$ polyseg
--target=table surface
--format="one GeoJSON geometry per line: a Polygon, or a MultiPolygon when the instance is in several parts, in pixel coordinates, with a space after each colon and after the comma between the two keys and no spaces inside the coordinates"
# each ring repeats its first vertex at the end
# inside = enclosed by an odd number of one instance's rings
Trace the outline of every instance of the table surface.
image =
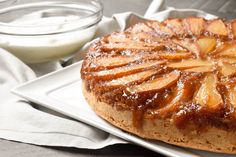
{"type": "MultiPolygon", "coordinates": [[[[0,157],[33,157],[51,156],[62,157],[90,157],[94,156],[107,157],[115,156],[124,157],[129,157],[134,156],[141,157],[148,156],[150,157],[160,155],[153,152],[144,148],[131,144],[120,144],[107,147],[102,149],[96,150],[91,150],[71,148],[55,147],[50,147],[38,146],[22,143],[4,140],[5,139],[0,139],[0,157]]],[[[236,0],[180,0],[166,0],[166,5],[171,6],[177,8],[191,8],[200,9],[205,11],[219,16],[220,17],[228,19],[235,18],[236,12],[236,0]]],[[[127,11],[133,11],[142,14],[144,14],[151,0],[128,0],[130,1],[122,0],[102,0],[105,8],[104,13],[105,15],[109,16],[115,13],[127,11]],[[116,8],[109,8],[111,5],[111,3],[117,3],[116,8]],[[134,1],[136,3],[130,3],[134,1]],[[125,1],[125,5],[123,5],[125,1]]],[[[33,0],[18,0],[17,4],[18,3],[27,2],[33,0]]]]}

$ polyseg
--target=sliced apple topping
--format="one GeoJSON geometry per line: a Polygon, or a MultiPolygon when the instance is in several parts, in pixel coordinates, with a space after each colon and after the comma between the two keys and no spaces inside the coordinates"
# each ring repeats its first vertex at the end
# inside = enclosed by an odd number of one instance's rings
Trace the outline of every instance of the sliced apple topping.
{"type": "Polygon", "coordinates": [[[236,43],[228,43],[223,45],[222,45],[217,52],[217,54],[215,55],[223,57],[236,58],[236,43]]]}
{"type": "Polygon", "coordinates": [[[214,71],[214,67],[212,66],[200,66],[202,67],[198,67],[187,69],[184,71],[190,72],[203,73],[210,72],[214,71]]]}
{"type": "Polygon", "coordinates": [[[173,36],[174,34],[174,32],[169,28],[164,25],[161,24],[158,31],[156,28],[157,33],[162,36],[168,35],[169,36],[173,36]]]}
{"type": "Polygon", "coordinates": [[[150,23],[146,23],[156,31],[154,32],[160,36],[173,36],[174,34],[174,33],[170,28],[166,27],[166,25],[162,23],[156,22],[152,22],[150,23]]]}
{"type": "Polygon", "coordinates": [[[146,51],[150,50],[148,51],[155,50],[159,50],[163,48],[164,46],[163,44],[155,43],[149,43],[137,41],[130,41],[132,42],[122,43],[109,43],[105,44],[100,48],[104,51],[109,51],[116,50],[120,51],[125,50],[136,50],[140,51],[142,50],[146,51]]]}
{"type": "MultiPolygon", "coordinates": [[[[230,104],[232,104],[235,109],[236,107],[236,86],[232,86],[228,88],[228,97],[230,104]]],[[[236,117],[236,110],[234,110],[234,114],[236,117]]]]}
{"type": "Polygon", "coordinates": [[[194,59],[191,59],[187,60],[183,60],[180,62],[173,62],[166,65],[171,68],[182,69],[187,69],[199,67],[203,67],[212,66],[212,62],[210,61],[204,60],[194,59]]]}
{"type": "Polygon", "coordinates": [[[189,29],[192,33],[193,34],[198,36],[199,35],[203,32],[204,28],[205,22],[203,18],[195,17],[190,17],[185,19],[184,18],[186,25],[187,23],[187,29],[189,29]]]}
{"type": "Polygon", "coordinates": [[[160,91],[164,89],[168,89],[169,88],[176,83],[180,76],[180,72],[178,71],[173,71],[165,75],[162,75],[162,76],[150,81],[142,83],[143,84],[136,85],[129,88],[126,89],[131,93],[142,93],[154,91],[160,91]]]}
{"type": "Polygon", "coordinates": [[[147,62],[139,64],[135,64],[127,66],[125,66],[117,68],[106,70],[104,70],[97,72],[92,73],[92,76],[98,78],[105,80],[110,79],[121,77],[125,75],[127,75],[142,71],[142,70],[151,68],[156,67],[161,64],[163,64],[166,62],[164,61],[150,61],[152,62],[147,62]]]}
{"type": "Polygon", "coordinates": [[[236,74],[236,67],[229,63],[224,63],[224,61],[221,65],[221,71],[222,75],[226,76],[230,76],[236,74]]]}
{"type": "Polygon", "coordinates": [[[95,67],[94,68],[102,67],[110,69],[111,68],[122,66],[126,65],[135,61],[141,58],[142,57],[137,56],[137,57],[118,56],[116,57],[105,57],[96,59],[91,67],[91,68],[95,67]]]}
{"type": "Polygon", "coordinates": [[[223,58],[223,57],[218,60],[220,61],[232,64],[236,64],[236,58],[223,58]]]}
{"type": "Polygon", "coordinates": [[[166,52],[162,52],[157,55],[161,57],[159,58],[174,60],[185,59],[193,57],[192,56],[192,54],[187,52],[184,52],[180,53],[182,52],[176,53],[166,52]]]}
{"type": "Polygon", "coordinates": [[[114,33],[107,37],[107,39],[109,42],[116,43],[123,42],[123,43],[127,42],[131,42],[131,39],[126,35],[128,34],[122,33],[116,33],[118,32],[114,33]]]}
{"type": "Polygon", "coordinates": [[[206,28],[207,31],[214,34],[219,35],[227,36],[228,35],[228,31],[226,26],[222,20],[220,19],[216,19],[218,20],[212,20],[208,25],[206,28]]]}
{"type": "Polygon", "coordinates": [[[197,44],[198,44],[200,48],[201,56],[202,57],[204,58],[206,55],[210,53],[214,50],[215,50],[216,46],[217,42],[216,44],[216,40],[215,38],[207,37],[203,37],[197,40],[197,44]]]}
{"type": "Polygon", "coordinates": [[[137,24],[136,24],[132,27],[127,30],[127,31],[136,34],[134,33],[145,32],[151,32],[154,30],[147,25],[148,24],[143,23],[139,23],[137,24]]]}
{"type": "Polygon", "coordinates": [[[200,105],[215,109],[221,104],[223,103],[222,97],[221,96],[217,90],[216,88],[217,84],[217,76],[214,74],[211,73],[207,75],[206,76],[203,81],[202,84],[196,94],[194,98],[195,103],[200,104],[200,105]]]}
{"type": "Polygon", "coordinates": [[[231,25],[233,33],[235,39],[236,37],[236,20],[234,20],[234,22],[233,20],[231,24],[233,25],[231,25]]]}
{"type": "Polygon", "coordinates": [[[188,39],[184,39],[186,40],[173,40],[173,42],[179,45],[180,45],[180,46],[185,48],[191,52],[196,55],[197,58],[200,58],[200,49],[197,43],[195,43],[192,41],[188,39]]]}
{"type": "Polygon", "coordinates": [[[227,94],[229,102],[231,105],[233,109],[234,107],[234,117],[236,117],[236,109],[235,111],[236,107],[236,86],[235,85],[231,85],[230,87],[229,85],[228,92],[228,96],[227,94]]]}
{"type": "Polygon", "coordinates": [[[150,69],[152,70],[148,70],[133,74],[129,75],[116,79],[113,80],[108,82],[104,83],[105,86],[109,86],[116,87],[126,85],[132,83],[138,82],[142,82],[146,80],[155,74],[159,72],[159,71],[155,69],[150,69]]]}
{"type": "Polygon", "coordinates": [[[159,41],[157,42],[162,42],[163,40],[163,39],[155,37],[153,34],[144,32],[138,32],[140,33],[132,34],[131,38],[132,36],[132,39],[138,41],[136,40],[143,41],[144,41],[148,43],[153,43],[159,41]]]}
{"type": "Polygon", "coordinates": [[[169,19],[165,21],[165,22],[167,26],[168,27],[173,30],[175,34],[179,35],[183,35],[185,33],[184,28],[182,24],[182,23],[181,19],[169,19]]]}
{"type": "Polygon", "coordinates": [[[154,111],[155,113],[164,114],[164,116],[169,114],[173,112],[182,102],[185,102],[193,98],[194,90],[196,83],[195,81],[200,77],[196,76],[189,76],[191,77],[186,76],[185,78],[186,80],[182,82],[183,81],[178,82],[177,87],[177,89],[173,92],[173,96],[171,100],[162,108],[155,111],[154,111]]]}

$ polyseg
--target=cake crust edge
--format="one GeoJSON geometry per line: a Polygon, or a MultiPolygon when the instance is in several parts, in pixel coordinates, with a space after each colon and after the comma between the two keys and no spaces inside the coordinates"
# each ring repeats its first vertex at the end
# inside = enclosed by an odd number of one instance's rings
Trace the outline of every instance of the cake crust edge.
{"type": "Polygon", "coordinates": [[[207,126],[207,129],[200,132],[194,131],[195,130],[188,132],[182,131],[176,127],[173,123],[171,119],[159,119],[157,118],[153,119],[149,119],[144,117],[141,128],[138,128],[133,125],[133,112],[130,110],[118,110],[114,105],[99,101],[94,93],[87,90],[86,88],[85,81],[82,81],[82,91],[85,98],[88,103],[92,109],[97,115],[101,117],[107,121],[111,124],[127,132],[149,140],[157,140],[165,142],[171,144],[184,147],[215,152],[231,154],[236,154],[236,141],[233,139],[236,139],[236,131],[228,131],[211,126],[207,126]]]}

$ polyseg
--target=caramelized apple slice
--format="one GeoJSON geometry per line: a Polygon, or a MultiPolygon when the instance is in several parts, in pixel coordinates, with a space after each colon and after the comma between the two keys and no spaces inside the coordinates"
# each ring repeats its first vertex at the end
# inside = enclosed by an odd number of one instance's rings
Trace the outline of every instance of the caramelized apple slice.
{"type": "Polygon", "coordinates": [[[206,28],[207,31],[214,34],[219,35],[227,36],[228,35],[228,31],[226,26],[222,20],[220,19],[216,19],[218,20],[212,20],[208,25],[206,28]]]}
{"type": "Polygon", "coordinates": [[[152,70],[148,70],[133,74],[129,75],[116,79],[113,80],[108,82],[104,83],[105,86],[110,86],[115,87],[122,86],[132,83],[138,82],[142,82],[146,80],[155,74],[159,72],[161,72],[154,69],[150,69],[152,70]]]}
{"type": "Polygon", "coordinates": [[[125,50],[137,50],[141,51],[142,50],[146,51],[159,50],[163,48],[164,46],[163,44],[155,43],[149,43],[137,41],[130,41],[132,42],[124,43],[110,43],[104,44],[101,48],[101,50],[106,52],[109,51],[116,50],[120,51],[125,50]]]}
{"type": "Polygon", "coordinates": [[[180,45],[180,46],[185,48],[191,52],[196,55],[197,58],[200,58],[201,55],[199,45],[198,47],[197,43],[195,43],[192,41],[188,39],[184,39],[186,40],[173,40],[173,42],[179,45],[180,45]]]}
{"type": "Polygon", "coordinates": [[[193,55],[190,53],[186,52],[180,53],[182,52],[177,53],[165,52],[161,52],[163,53],[159,53],[158,56],[160,56],[160,58],[172,60],[186,59],[191,57],[193,55]]]}
{"type": "Polygon", "coordinates": [[[223,57],[227,57],[232,58],[230,57],[236,58],[236,43],[231,43],[229,44],[225,44],[220,47],[219,50],[218,50],[216,55],[219,56],[223,57]]]}
{"type": "Polygon", "coordinates": [[[162,23],[156,22],[149,22],[151,23],[147,23],[147,25],[154,29],[156,34],[158,34],[160,36],[173,36],[174,34],[174,33],[170,28],[166,27],[167,26],[162,23]]]}
{"type": "Polygon", "coordinates": [[[129,57],[119,56],[117,57],[105,57],[96,59],[92,65],[90,65],[90,68],[96,68],[96,69],[100,67],[106,68],[108,69],[117,67],[126,65],[135,61],[139,60],[142,57],[129,57]]]}
{"type": "Polygon", "coordinates": [[[188,76],[185,79],[185,81],[178,82],[177,88],[173,93],[172,98],[173,99],[168,102],[167,103],[163,108],[155,110],[153,114],[159,114],[163,116],[164,117],[168,116],[168,115],[173,113],[173,112],[180,104],[189,100],[192,99],[193,96],[196,83],[195,81],[198,80],[199,76],[195,76],[197,75],[193,76],[188,76]]]}
{"type": "Polygon", "coordinates": [[[104,80],[112,79],[120,77],[131,74],[142,71],[142,70],[152,68],[160,65],[165,63],[165,61],[151,61],[153,62],[148,62],[139,64],[129,65],[121,67],[108,70],[104,70],[97,72],[92,73],[92,75],[90,76],[104,80]]]}
{"type": "Polygon", "coordinates": [[[167,41],[163,38],[158,37],[155,33],[151,32],[138,32],[140,33],[131,34],[131,36],[130,36],[133,41],[137,41],[144,42],[149,44],[153,44],[156,45],[158,43],[162,43],[162,45],[166,45],[163,42],[167,41]]]}
{"type": "Polygon", "coordinates": [[[162,24],[161,24],[158,31],[156,28],[157,33],[162,36],[173,36],[174,34],[174,32],[169,28],[162,24]]]}
{"type": "Polygon", "coordinates": [[[178,35],[183,35],[185,33],[184,28],[182,24],[182,23],[181,19],[169,19],[165,21],[166,26],[171,29],[172,29],[173,32],[178,35]]]}
{"type": "Polygon", "coordinates": [[[180,62],[173,62],[166,65],[171,68],[182,69],[188,69],[198,67],[204,66],[202,67],[212,66],[212,63],[209,61],[200,60],[196,59],[197,60],[192,59],[188,60],[184,60],[180,62]]]}
{"type": "Polygon", "coordinates": [[[214,38],[207,37],[203,37],[197,40],[197,44],[199,45],[201,53],[201,57],[205,57],[208,53],[212,52],[216,47],[216,39],[214,38]]]}
{"type": "Polygon", "coordinates": [[[232,86],[234,87],[230,87],[228,90],[229,94],[229,99],[231,104],[233,104],[236,108],[236,86],[232,86]]]}
{"type": "Polygon", "coordinates": [[[219,59],[220,61],[232,64],[236,64],[236,58],[223,58],[223,57],[219,59]]]}
{"type": "Polygon", "coordinates": [[[123,42],[123,43],[127,42],[131,42],[131,40],[128,36],[127,34],[123,33],[119,33],[115,32],[117,33],[112,33],[111,35],[107,37],[108,42],[115,43],[123,42]]]}
{"type": "Polygon", "coordinates": [[[216,88],[217,82],[217,76],[211,73],[207,75],[206,75],[201,86],[197,92],[194,99],[195,103],[200,104],[200,105],[215,109],[217,109],[218,106],[223,103],[222,97],[221,96],[218,92],[216,88]]]}
{"type": "Polygon", "coordinates": [[[164,41],[160,38],[157,38],[153,35],[150,33],[142,32],[138,32],[140,33],[132,34],[132,36],[131,36],[133,40],[137,40],[146,42],[147,40],[148,43],[152,43],[158,41],[159,42],[164,41]]]}
{"type": "Polygon", "coordinates": [[[213,66],[200,66],[202,67],[197,67],[184,70],[185,71],[190,72],[203,73],[210,72],[214,71],[214,70],[213,66]]]}
{"type": "Polygon", "coordinates": [[[235,20],[233,21],[232,21],[231,25],[234,37],[235,39],[236,37],[236,20],[235,20]]]}
{"type": "Polygon", "coordinates": [[[221,74],[225,76],[230,76],[236,74],[236,67],[232,65],[229,63],[224,63],[224,61],[221,65],[221,74]]]}
{"type": "Polygon", "coordinates": [[[235,107],[236,109],[236,86],[232,86],[228,88],[228,96],[230,104],[232,104],[234,108],[234,114],[236,117],[236,112],[235,107]]]}
{"type": "Polygon", "coordinates": [[[153,91],[158,91],[169,88],[170,87],[176,83],[180,76],[180,72],[178,71],[173,71],[167,74],[150,81],[142,83],[143,84],[133,86],[129,88],[127,88],[128,91],[132,93],[143,93],[153,91]]]}
{"type": "Polygon", "coordinates": [[[191,17],[184,19],[186,26],[187,24],[187,29],[191,31],[191,33],[198,36],[199,35],[203,32],[204,28],[205,22],[203,18],[195,17],[191,17]]]}
{"type": "Polygon", "coordinates": [[[132,33],[135,34],[141,32],[151,32],[154,30],[147,25],[148,24],[143,23],[139,23],[137,24],[136,24],[132,27],[128,29],[127,30],[127,31],[132,33]]]}

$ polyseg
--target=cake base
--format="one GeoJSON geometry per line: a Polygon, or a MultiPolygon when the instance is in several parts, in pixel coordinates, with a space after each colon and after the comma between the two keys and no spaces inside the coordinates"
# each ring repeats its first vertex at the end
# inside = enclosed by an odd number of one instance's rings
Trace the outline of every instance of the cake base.
{"type": "Polygon", "coordinates": [[[134,127],[132,117],[133,119],[133,112],[129,110],[119,110],[113,105],[98,101],[94,93],[87,91],[85,87],[85,83],[83,81],[83,87],[82,91],[88,103],[95,112],[101,117],[113,125],[119,128],[128,132],[136,135],[143,138],[151,140],[159,140],[171,144],[184,147],[217,152],[232,154],[236,154],[236,131],[228,131],[210,126],[206,126],[207,129],[204,129],[204,131],[197,132],[197,131],[184,132],[179,129],[173,124],[171,119],[152,119],[144,117],[143,122],[141,127],[134,127]]]}

